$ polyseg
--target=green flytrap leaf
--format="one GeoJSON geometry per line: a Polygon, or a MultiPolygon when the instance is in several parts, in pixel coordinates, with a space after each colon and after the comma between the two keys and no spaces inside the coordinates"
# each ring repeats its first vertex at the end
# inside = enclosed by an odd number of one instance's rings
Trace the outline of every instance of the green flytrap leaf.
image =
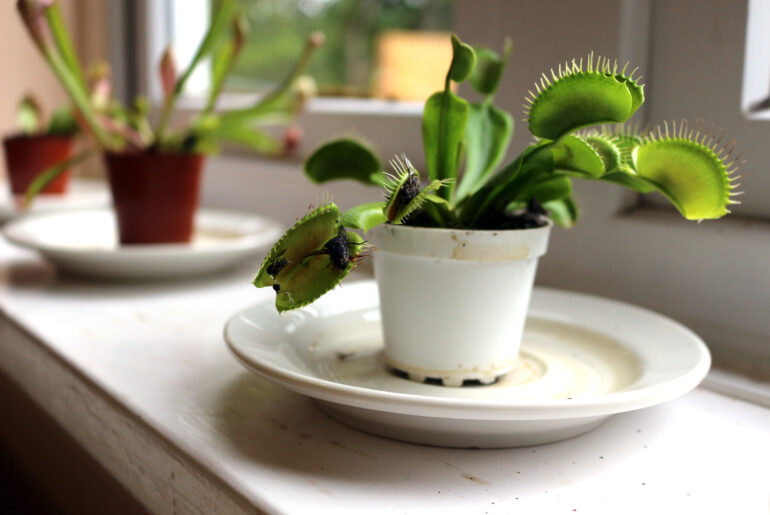
{"type": "Polygon", "coordinates": [[[221,118],[223,123],[251,124],[255,121],[268,117],[285,116],[296,108],[296,102],[289,96],[293,93],[302,93],[298,96],[307,96],[307,91],[303,92],[298,90],[306,90],[307,81],[303,81],[303,74],[306,69],[315,50],[324,44],[325,39],[323,33],[315,32],[310,35],[297,61],[284,79],[265,95],[261,96],[254,105],[245,108],[222,111],[221,118]]]}
{"type": "Polygon", "coordinates": [[[473,72],[476,62],[476,55],[474,49],[469,45],[461,41],[453,34],[451,39],[453,50],[453,57],[448,75],[450,79],[458,82],[462,82],[469,78],[473,72]]]}
{"type": "MultiPolygon", "coordinates": [[[[476,55],[472,47],[460,41],[456,36],[452,34],[453,57],[445,82],[444,91],[434,93],[425,103],[422,122],[423,145],[429,177],[433,180],[457,179],[462,152],[462,145],[469,109],[468,102],[452,93],[450,89],[450,80],[461,82],[469,78],[475,69],[476,55]]],[[[451,199],[453,186],[441,191],[444,198],[451,199]]]]}
{"type": "Polygon", "coordinates": [[[421,181],[419,172],[414,167],[404,154],[401,158],[397,157],[390,162],[397,175],[391,177],[391,182],[385,186],[389,193],[383,211],[388,222],[395,224],[403,224],[409,216],[422,207],[428,195],[432,192],[438,190],[451,179],[433,181],[425,188],[421,190],[421,181]]]}
{"type": "Polygon", "coordinates": [[[695,220],[718,218],[729,212],[728,205],[737,202],[732,199],[738,158],[730,158],[735,146],[728,144],[718,149],[719,139],[708,134],[702,134],[699,128],[690,130],[685,123],[681,123],[677,129],[676,123],[670,136],[667,123],[664,131],[659,126],[657,132],[650,134],[633,152],[633,158],[638,176],[653,184],[680,212],[686,219],[695,220]]]}
{"type": "Polygon", "coordinates": [[[526,100],[531,104],[528,109],[529,128],[534,136],[556,140],[568,133],[583,127],[605,123],[622,123],[629,119],[636,111],[643,100],[643,89],[631,76],[626,77],[623,70],[617,74],[617,62],[611,63],[609,59],[601,57],[594,59],[593,53],[588,55],[586,71],[583,71],[583,60],[573,60],[560,67],[557,75],[552,69],[550,78],[544,73],[535,85],[536,93],[529,91],[530,95],[526,100]]]}
{"type": "Polygon", "coordinates": [[[506,39],[502,59],[493,50],[485,48],[477,49],[477,65],[471,77],[471,83],[475,90],[487,96],[482,103],[470,104],[465,131],[464,148],[466,155],[464,172],[456,193],[456,198],[460,199],[480,189],[505,156],[513,134],[514,121],[510,113],[492,106],[492,98],[497,89],[512,47],[511,41],[506,39]]]}
{"type": "Polygon", "coordinates": [[[656,186],[645,179],[639,176],[634,172],[627,169],[617,171],[608,173],[599,178],[604,182],[608,182],[616,184],[644,194],[653,192],[657,190],[656,186]]]}
{"type": "Polygon", "coordinates": [[[572,186],[569,178],[562,175],[547,175],[545,178],[535,182],[531,189],[532,197],[541,204],[557,200],[561,200],[570,196],[572,192],[572,186]]]}
{"type": "Polygon", "coordinates": [[[325,144],[314,151],[305,162],[304,169],[306,175],[315,183],[322,183],[333,180],[352,179],[368,185],[383,186],[386,182],[380,162],[371,149],[356,140],[348,139],[340,139],[325,144]]]}
{"type": "Polygon", "coordinates": [[[208,113],[212,111],[221,92],[226,77],[240,53],[244,45],[248,35],[249,29],[247,20],[245,16],[242,12],[237,12],[232,21],[232,34],[229,40],[214,52],[212,60],[211,75],[211,85],[206,105],[204,109],[204,113],[208,113]]]}
{"type": "Polygon", "coordinates": [[[571,197],[567,197],[562,199],[549,201],[542,204],[542,206],[548,213],[549,218],[558,225],[565,228],[569,228],[575,225],[579,215],[577,206],[571,197]]]}
{"type": "Polygon", "coordinates": [[[503,210],[521,194],[532,181],[533,175],[540,168],[543,172],[553,170],[553,155],[549,148],[554,144],[548,140],[542,140],[528,147],[511,163],[507,165],[499,171],[480,189],[472,195],[461,200],[457,207],[460,212],[460,220],[463,225],[470,227],[475,227],[478,221],[489,217],[490,213],[496,209],[503,210]]]}
{"type": "Polygon", "coordinates": [[[607,172],[616,170],[621,168],[622,164],[621,154],[620,150],[611,139],[598,135],[586,135],[582,139],[592,147],[599,156],[603,165],[603,169],[607,172]]]}
{"type": "Polygon", "coordinates": [[[373,202],[371,203],[363,204],[350,209],[344,212],[341,217],[341,224],[345,227],[367,231],[376,226],[386,222],[387,218],[384,213],[386,202],[373,202]]]}
{"type": "Polygon", "coordinates": [[[218,7],[215,11],[212,21],[195,52],[188,66],[174,82],[173,92],[165,96],[157,131],[161,144],[175,104],[190,77],[200,62],[207,56],[213,52],[221,41],[232,19],[236,5],[235,0],[220,0],[218,7]]]}
{"type": "Polygon", "coordinates": [[[604,163],[601,156],[594,146],[590,145],[586,140],[578,136],[573,135],[569,135],[562,138],[550,146],[553,155],[554,167],[558,171],[596,178],[601,177],[605,171],[604,163]]]}
{"type": "Polygon", "coordinates": [[[514,124],[513,118],[510,114],[495,107],[486,102],[481,104],[471,104],[466,125],[465,142],[466,158],[464,174],[456,192],[457,198],[461,198],[478,190],[489,176],[499,165],[505,156],[512,137],[514,124]]]}
{"type": "Polygon", "coordinates": [[[340,215],[338,207],[333,203],[327,203],[310,212],[285,233],[273,247],[263,261],[253,283],[257,287],[272,286],[276,293],[276,308],[280,312],[299,308],[312,302],[333,288],[355,268],[358,256],[363,246],[363,239],[355,233],[348,233],[340,223],[340,215]],[[348,256],[340,255],[346,251],[348,256]]]}
{"type": "Polygon", "coordinates": [[[476,49],[476,54],[477,58],[475,70],[471,76],[471,84],[476,91],[484,95],[489,95],[494,93],[497,89],[504,70],[510,47],[510,41],[507,41],[507,47],[508,51],[504,53],[505,57],[502,60],[495,51],[487,48],[480,48],[476,49]]]}
{"type": "Polygon", "coordinates": [[[581,140],[591,147],[600,159],[605,170],[601,176],[594,175],[593,178],[598,178],[603,181],[617,184],[641,193],[649,193],[656,190],[655,186],[643,178],[638,176],[634,168],[632,157],[632,151],[644,140],[631,130],[626,129],[612,130],[603,127],[602,130],[590,130],[583,133],[579,136],[568,136],[561,141],[574,137],[581,140]]]}
{"type": "MultiPolygon", "coordinates": [[[[422,126],[423,145],[428,173],[432,180],[452,179],[456,178],[460,159],[460,152],[469,112],[468,102],[448,91],[434,93],[427,101],[424,108],[422,126]]],[[[449,198],[449,190],[444,197],[449,198]]]]}

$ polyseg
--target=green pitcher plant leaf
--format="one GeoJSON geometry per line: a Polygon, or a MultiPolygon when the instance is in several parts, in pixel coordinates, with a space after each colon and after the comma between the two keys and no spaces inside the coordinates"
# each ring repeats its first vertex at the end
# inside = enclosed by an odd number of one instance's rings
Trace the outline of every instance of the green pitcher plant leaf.
{"type": "Polygon", "coordinates": [[[20,102],[17,108],[16,115],[16,122],[19,128],[24,134],[31,135],[40,131],[42,127],[42,107],[35,97],[31,95],[25,95],[20,102]]]}
{"type": "Polygon", "coordinates": [[[583,127],[605,123],[623,123],[633,115],[643,99],[642,88],[633,78],[633,73],[628,76],[623,75],[625,68],[618,73],[618,64],[602,57],[594,58],[593,54],[589,54],[584,72],[582,58],[578,61],[574,60],[558,67],[558,74],[552,69],[550,77],[544,73],[535,84],[536,93],[530,91],[526,100],[530,105],[526,108],[530,130],[534,136],[555,140],[566,134],[583,127]]]}
{"type": "Polygon", "coordinates": [[[23,203],[24,207],[29,207],[36,196],[49,184],[63,173],[92,155],[93,151],[88,149],[54,165],[37,175],[26,191],[23,203]]]}
{"type": "MultiPolygon", "coordinates": [[[[219,149],[216,132],[201,132],[195,120],[212,114],[218,97],[245,43],[248,29],[241,4],[238,0],[212,0],[210,22],[188,66],[177,73],[170,51],[166,52],[160,64],[160,79],[164,93],[161,111],[155,129],[151,126],[147,110],[136,110],[111,97],[108,72],[95,79],[91,73],[84,74],[61,14],[58,0],[16,0],[17,10],[30,38],[58,79],[73,103],[72,118],[87,138],[94,140],[99,148],[113,152],[213,153],[219,149]],[[180,95],[197,66],[211,57],[211,87],[205,104],[199,113],[171,126],[172,113],[180,95]]],[[[301,77],[313,53],[324,41],[323,33],[312,33],[301,54],[285,78],[253,105],[244,109],[227,110],[217,113],[228,141],[236,141],[253,149],[275,154],[274,145],[265,145],[267,138],[259,136],[249,137],[245,131],[270,124],[284,123],[297,116],[309,97],[308,81],[301,77]]],[[[73,124],[61,118],[49,127],[51,133],[74,133],[73,124]]]]}
{"type": "Polygon", "coordinates": [[[338,207],[333,203],[329,202],[311,211],[284,234],[265,257],[253,282],[256,287],[271,286],[276,293],[275,306],[280,313],[307,305],[335,287],[355,268],[364,245],[363,239],[355,233],[347,232],[340,223],[340,215],[338,207]]]}
{"type": "Polygon", "coordinates": [[[210,113],[213,109],[220,94],[226,77],[243,48],[248,35],[249,28],[246,16],[241,12],[236,12],[231,23],[231,36],[227,42],[221,45],[213,54],[211,69],[211,84],[206,104],[203,111],[205,113],[210,113]]]}
{"type": "Polygon", "coordinates": [[[162,140],[176,101],[182,92],[188,80],[203,58],[212,53],[221,41],[232,19],[236,5],[235,0],[220,0],[217,8],[214,12],[212,21],[197,48],[188,66],[175,81],[173,91],[164,100],[157,131],[158,137],[162,140]]]}
{"type": "Polygon", "coordinates": [[[265,131],[245,126],[231,125],[219,125],[213,132],[217,139],[228,142],[236,143],[252,150],[257,153],[264,155],[275,155],[280,154],[283,150],[283,143],[273,135],[265,131]]]}
{"type": "Polygon", "coordinates": [[[304,166],[305,173],[313,182],[318,184],[333,180],[352,179],[367,185],[384,186],[387,182],[379,160],[371,149],[363,143],[348,138],[331,141],[322,145],[313,152],[307,159],[304,166]]]}
{"type": "Polygon", "coordinates": [[[322,33],[314,32],[307,39],[302,51],[294,65],[287,75],[272,89],[267,93],[259,98],[252,106],[238,109],[226,110],[221,113],[222,123],[251,123],[265,116],[274,117],[291,113],[295,108],[296,103],[289,97],[297,89],[297,85],[302,85],[308,82],[303,80],[303,74],[307,68],[315,51],[324,44],[325,38],[322,33]]]}
{"type": "Polygon", "coordinates": [[[46,18],[54,44],[66,65],[81,87],[85,89],[86,85],[81,67],[75,51],[74,46],[65,27],[58,3],[54,2],[45,10],[46,18]]]}

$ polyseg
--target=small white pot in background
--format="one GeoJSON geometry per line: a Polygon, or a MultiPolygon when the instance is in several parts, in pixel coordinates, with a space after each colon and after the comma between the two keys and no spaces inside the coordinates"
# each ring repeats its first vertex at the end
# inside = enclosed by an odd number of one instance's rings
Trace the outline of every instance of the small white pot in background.
{"type": "Polygon", "coordinates": [[[389,366],[407,373],[412,380],[423,381],[427,378],[441,379],[446,386],[460,386],[466,379],[490,383],[513,368],[518,352],[539,256],[545,254],[551,224],[540,228],[509,230],[463,230],[437,229],[395,225],[381,225],[371,230],[366,236],[377,248],[374,265],[379,292],[386,361],[389,366]]]}

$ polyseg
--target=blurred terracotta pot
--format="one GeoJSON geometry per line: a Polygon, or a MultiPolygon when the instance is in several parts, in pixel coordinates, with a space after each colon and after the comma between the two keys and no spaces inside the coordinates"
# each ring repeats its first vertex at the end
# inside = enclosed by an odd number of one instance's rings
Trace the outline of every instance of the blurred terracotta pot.
{"type": "MultiPolygon", "coordinates": [[[[7,169],[12,192],[15,196],[24,194],[37,175],[49,168],[71,157],[75,138],[67,136],[35,135],[20,134],[3,139],[7,169]]],[[[62,194],[67,191],[70,178],[70,170],[66,170],[50,183],[41,192],[45,194],[62,194]]]]}
{"type": "Polygon", "coordinates": [[[194,229],[194,218],[199,196],[201,173],[206,156],[196,154],[143,152],[129,153],[105,153],[105,160],[114,207],[116,211],[120,244],[186,243],[191,240],[194,229]]]}

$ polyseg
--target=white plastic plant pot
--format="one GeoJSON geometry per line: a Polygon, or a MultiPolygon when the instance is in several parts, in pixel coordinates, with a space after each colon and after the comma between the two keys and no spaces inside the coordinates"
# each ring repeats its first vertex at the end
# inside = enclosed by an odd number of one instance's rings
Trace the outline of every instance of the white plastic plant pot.
{"type": "Polygon", "coordinates": [[[381,225],[370,231],[367,237],[377,248],[374,264],[379,293],[386,362],[390,367],[407,374],[410,379],[421,382],[427,379],[438,379],[446,386],[460,386],[468,380],[489,384],[513,368],[517,357],[539,256],[546,253],[550,224],[539,228],[510,230],[477,230],[473,231],[425,228],[394,225],[381,225]]]}

